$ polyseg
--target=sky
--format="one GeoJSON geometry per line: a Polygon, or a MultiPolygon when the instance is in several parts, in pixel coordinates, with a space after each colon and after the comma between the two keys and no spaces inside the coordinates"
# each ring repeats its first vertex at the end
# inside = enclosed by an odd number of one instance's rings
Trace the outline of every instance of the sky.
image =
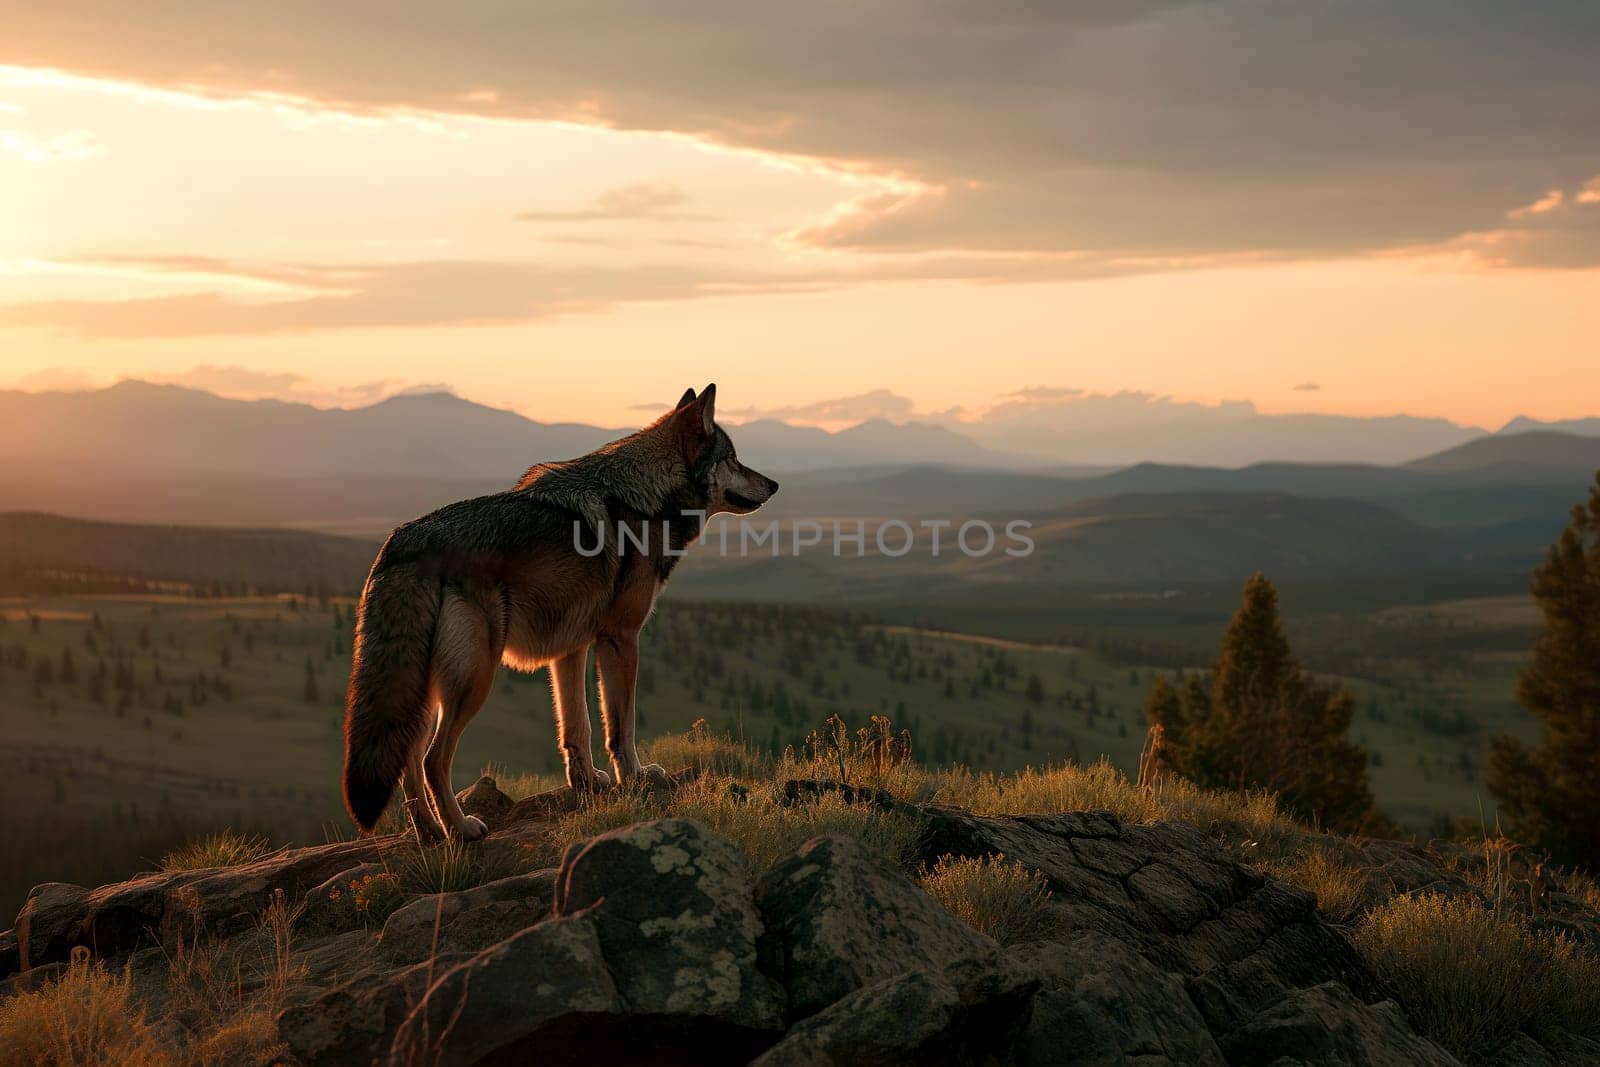
{"type": "Polygon", "coordinates": [[[351,407],[403,390],[439,388],[536,418],[626,425],[690,387],[716,380],[723,412],[841,426],[862,417],[980,419],[1021,393],[1062,405],[1115,395],[1358,415],[1411,413],[1493,428],[1517,414],[1555,420],[1600,412],[1600,5],[1456,0],[1132,0],[841,3],[313,2],[0,3],[0,387],[78,389],[134,377],[351,407]]]}

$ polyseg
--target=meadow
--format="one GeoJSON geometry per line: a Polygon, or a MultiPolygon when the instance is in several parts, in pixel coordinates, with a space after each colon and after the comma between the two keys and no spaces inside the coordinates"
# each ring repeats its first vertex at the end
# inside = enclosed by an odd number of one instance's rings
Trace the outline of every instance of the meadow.
{"type": "MultiPolygon", "coordinates": [[[[0,800],[10,815],[0,836],[0,911],[13,912],[31,884],[51,879],[93,884],[149,868],[168,847],[213,828],[240,827],[282,841],[309,842],[348,832],[337,792],[343,688],[348,674],[354,601],[308,594],[197,598],[176,591],[165,594],[32,596],[0,600],[0,800]]],[[[699,720],[772,756],[796,746],[830,713],[856,725],[879,713],[912,730],[919,762],[997,771],[1101,758],[1131,774],[1144,736],[1143,700],[1156,676],[1200,668],[1221,627],[1209,619],[1189,619],[1155,632],[1107,626],[1019,638],[966,631],[958,612],[938,630],[865,610],[670,599],[661,604],[644,637],[639,699],[641,737],[682,731],[699,720]]],[[[1483,741],[1496,731],[1532,734],[1532,722],[1512,700],[1515,674],[1535,623],[1527,598],[1493,597],[1383,608],[1357,616],[1315,614],[1290,619],[1291,636],[1309,667],[1333,670],[1360,698],[1354,734],[1372,755],[1373,788],[1384,811],[1411,831],[1437,835],[1488,807],[1481,785],[1483,741]]],[[[502,671],[491,698],[463,740],[456,767],[460,787],[486,766],[551,776],[560,772],[545,676],[502,671]]]]}

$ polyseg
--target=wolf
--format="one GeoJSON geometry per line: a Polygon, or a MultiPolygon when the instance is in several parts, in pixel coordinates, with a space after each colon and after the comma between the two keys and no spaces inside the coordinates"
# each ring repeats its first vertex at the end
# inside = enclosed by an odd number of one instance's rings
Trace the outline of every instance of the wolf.
{"type": "Polygon", "coordinates": [[[559,743],[569,787],[583,791],[661,771],[642,767],[635,746],[635,695],[640,633],[676,564],[711,515],[752,513],[776,493],[778,482],[740,463],[728,433],[715,422],[715,384],[685,392],[676,407],[645,428],[577,459],[534,465],[511,490],[456,503],[394,529],[374,561],[361,596],[345,710],[343,794],[350,817],[364,831],[372,831],[403,778],[405,808],[419,837],[477,839],[487,830],[481,819],[463,813],[452,788],[452,762],[462,733],[488,697],[499,665],[525,671],[549,667],[559,743]],[[594,647],[601,688],[601,714],[612,775],[594,767],[585,679],[590,648],[594,647]]]}

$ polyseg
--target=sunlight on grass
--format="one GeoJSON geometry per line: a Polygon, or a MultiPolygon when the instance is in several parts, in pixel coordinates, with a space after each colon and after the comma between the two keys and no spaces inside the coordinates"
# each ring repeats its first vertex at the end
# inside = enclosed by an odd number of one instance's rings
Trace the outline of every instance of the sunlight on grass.
{"type": "Polygon", "coordinates": [[[1600,958],[1579,951],[1569,938],[1533,930],[1514,913],[1498,918],[1474,900],[1425,896],[1395,898],[1372,912],[1354,936],[1356,946],[1375,971],[1394,989],[1420,1030],[1457,1055],[1476,1063],[1496,1062],[1498,1051],[1523,1028],[1535,1035],[1551,1029],[1592,1035],[1600,1032],[1600,958]]]}
{"type": "Polygon", "coordinates": [[[177,848],[162,857],[159,867],[162,872],[192,871],[198,869],[239,866],[264,858],[274,851],[267,838],[258,834],[245,834],[230,829],[207,835],[177,848]]]}
{"type": "Polygon", "coordinates": [[[1054,917],[1047,906],[1051,894],[1045,877],[997,854],[991,857],[975,858],[942,857],[933,868],[924,872],[920,880],[923,888],[950,912],[973,928],[1005,945],[1045,939],[1055,930],[1054,917]]]}
{"type": "Polygon", "coordinates": [[[1321,848],[1305,848],[1286,860],[1261,864],[1263,872],[1281,881],[1309,890],[1317,896],[1317,908],[1327,920],[1338,924],[1347,924],[1359,918],[1368,902],[1370,889],[1368,874],[1361,869],[1342,862],[1321,848]]]}
{"type": "Polygon", "coordinates": [[[74,1067],[86,1064],[116,1064],[131,1067],[156,1067],[180,1062],[163,1046],[133,995],[128,975],[108,972],[102,965],[86,961],[74,962],[60,978],[46,983],[40,990],[0,1000],[0,1054],[6,1062],[52,1067],[74,1067]]]}

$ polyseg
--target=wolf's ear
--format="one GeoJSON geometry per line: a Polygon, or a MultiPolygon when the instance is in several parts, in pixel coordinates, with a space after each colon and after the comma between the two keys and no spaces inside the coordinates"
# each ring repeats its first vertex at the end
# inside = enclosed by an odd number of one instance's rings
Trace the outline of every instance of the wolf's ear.
{"type": "Polygon", "coordinates": [[[696,395],[695,391],[692,387],[687,389],[676,405],[674,410],[681,410],[696,399],[696,395]]]}
{"type": "Polygon", "coordinates": [[[702,418],[702,432],[708,436],[714,432],[715,427],[714,410],[716,387],[714,383],[706,386],[700,393],[698,402],[702,418]]]}

